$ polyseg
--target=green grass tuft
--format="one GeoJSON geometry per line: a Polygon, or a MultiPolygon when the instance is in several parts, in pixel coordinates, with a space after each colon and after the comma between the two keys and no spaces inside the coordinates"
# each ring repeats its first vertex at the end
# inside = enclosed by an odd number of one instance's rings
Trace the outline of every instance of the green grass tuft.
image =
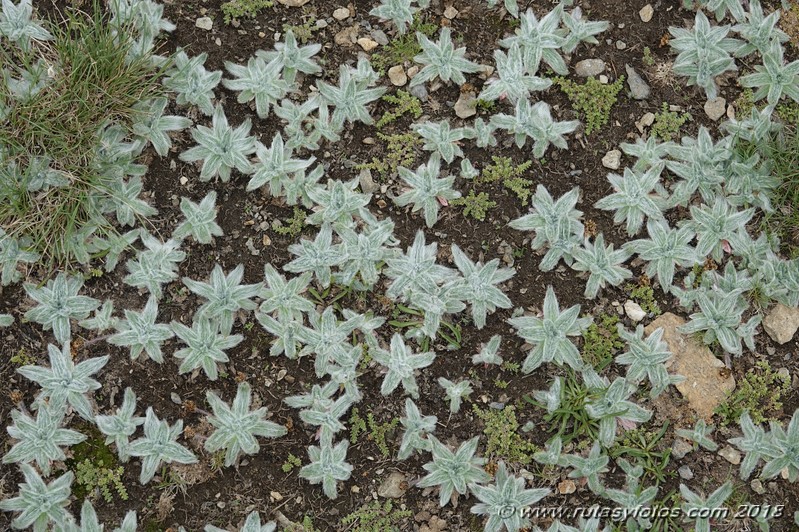
{"type": "Polygon", "coordinates": [[[133,108],[136,103],[163,94],[158,78],[168,63],[159,69],[153,66],[150,55],[127,61],[130,41],[118,39],[117,28],[110,25],[99,4],[95,2],[92,16],[73,10],[68,11],[62,23],[45,23],[54,40],[39,43],[26,52],[10,47],[0,50],[0,69],[15,77],[20,77],[41,59],[49,70],[47,84],[29,98],[15,100],[6,83],[0,84],[0,101],[13,102],[9,116],[0,131],[0,145],[5,147],[4,161],[6,170],[0,174],[0,226],[11,236],[17,238],[28,237],[31,241],[30,249],[39,252],[50,266],[72,262],[76,255],[74,243],[87,228],[96,225],[99,234],[113,233],[114,229],[99,207],[101,200],[111,195],[113,184],[120,178],[98,164],[98,135],[108,122],[117,124],[127,131],[141,111],[133,108]],[[48,157],[52,162],[50,166],[71,184],[30,193],[27,188],[33,172],[24,171],[20,180],[12,168],[28,169],[35,157],[48,157]]]}
{"type": "Polygon", "coordinates": [[[240,19],[245,17],[250,19],[255,18],[260,11],[270,8],[274,6],[274,2],[270,0],[232,0],[222,4],[221,7],[223,14],[224,23],[229,24],[235,19],[240,19]]]}
{"type": "Polygon", "coordinates": [[[620,76],[613,84],[604,84],[590,76],[584,84],[579,84],[562,77],[555,77],[554,81],[571,102],[574,109],[585,123],[585,134],[589,135],[608,123],[611,111],[623,86],[624,76],[620,76]]]}
{"type": "Polygon", "coordinates": [[[491,200],[489,195],[483,191],[476,195],[474,189],[470,189],[469,195],[450,201],[451,206],[463,206],[463,215],[467,217],[470,216],[479,221],[484,221],[487,213],[491,209],[496,207],[497,203],[491,200]]]}
{"type": "Polygon", "coordinates": [[[664,141],[676,140],[679,136],[680,129],[687,121],[691,120],[690,114],[686,113],[680,114],[675,111],[670,111],[668,103],[663,102],[661,111],[655,114],[655,118],[650,130],[651,135],[664,141]]]}

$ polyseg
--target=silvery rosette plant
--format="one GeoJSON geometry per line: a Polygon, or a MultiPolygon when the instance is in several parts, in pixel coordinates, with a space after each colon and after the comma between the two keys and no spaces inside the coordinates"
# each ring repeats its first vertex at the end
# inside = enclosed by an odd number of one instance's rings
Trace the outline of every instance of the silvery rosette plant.
{"type": "Polygon", "coordinates": [[[584,366],[579,350],[568,337],[580,335],[591,323],[591,318],[579,318],[580,306],[575,305],[561,312],[559,304],[553,288],[548,286],[544,300],[542,318],[531,316],[523,316],[512,318],[507,321],[518,330],[517,334],[533,346],[523,364],[522,369],[523,373],[530,373],[545,362],[553,362],[560,365],[567,364],[573,368],[579,370],[584,366]]]}
{"type": "Polygon", "coordinates": [[[26,463],[20,465],[25,480],[19,487],[19,496],[0,501],[0,509],[7,511],[15,511],[19,513],[11,523],[14,528],[21,529],[32,527],[33,532],[46,532],[50,523],[59,523],[67,521],[70,513],[65,509],[69,504],[69,498],[71,494],[71,485],[74,479],[74,474],[70,471],[60,476],[47,485],[34,468],[26,463]]]}
{"type": "Polygon", "coordinates": [[[42,389],[37,396],[33,407],[46,403],[53,409],[65,409],[69,406],[83,418],[90,421],[94,420],[94,409],[87,394],[101,387],[100,383],[91,377],[107,364],[109,356],[96,357],[74,364],[69,343],[65,343],[62,350],[53,345],[48,345],[48,353],[50,364],[50,368],[33,365],[26,365],[18,368],[17,372],[39,385],[42,389]]]}
{"type": "Polygon", "coordinates": [[[475,437],[462,443],[454,453],[434,436],[430,435],[428,439],[431,445],[432,461],[427,463],[422,467],[429,473],[419,481],[418,486],[423,487],[439,486],[439,504],[442,508],[449,502],[455,493],[465,495],[472,484],[482,484],[489,481],[490,477],[482,467],[486,460],[475,456],[479,439],[475,437]]]}
{"type": "Polygon", "coordinates": [[[247,174],[252,171],[248,156],[256,151],[256,141],[250,134],[251,122],[249,118],[235,128],[230,127],[223,107],[217,103],[212,113],[212,128],[197,124],[191,133],[197,145],[180,154],[180,159],[187,162],[202,161],[200,176],[200,181],[207,181],[217,176],[224,182],[230,181],[231,171],[235,169],[242,173],[247,174]]]}
{"type": "Polygon", "coordinates": [[[311,463],[302,467],[299,474],[302,478],[306,478],[311,484],[322,484],[325,495],[331,499],[337,498],[337,481],[345,481],[350,478],[353,468],[346,460],[346,455],[349,445],[349,441],[344,440],[335,445],[323,443],[320,447],[312,446],[308,447],[308,453],[311,463]]]}
{"type": "Polygon", "coordinates": [[[65,413],[62,409],[43,404],[37,411],[35,419],[26,413],[16,410],[11,411],[12,424],[6,428],[9,436],[17,441],[3,457],[3,463],[26,463],[35,462],[44,475],[50,475],[52,461],[64,460],[66,457],[61,447],[75,445],[85,440],[86,436],[78,432],[61,427],[65,413]]]}
{"type": "Polygon", "coordinates": [[[260,448],[256,436],[275,438],[285,435],[288,431],[285,427],[266,420],[267,411],[264,406],[255,410],[249,410],[252,399],[250,385],[243,381],[238,387],[236,396],[230,407],[210,390],[205,395],[213,411],[213,415],[209,416],[209,423],[215,427],[214,431],[205,442],[205,449],[212,453],[225,448],[225,466],[230,466],[235,462],[241,453],[254,454],[258,452],[260,448]]]}
{"type": "Polygon", "coordinates": [[[139,479],[141,484],[147,484],[154,476],[161,462],[168,463],[192,464],[197,461],[196,456],[183,446],[179,444],[176,440],[183,430],[183,424],[182,420],[177,421],[174,425],[170,426],[167,421],[159,419],[151,407],[146,410],[145,421],[143,425],[144,435],[131,443],[129,449],[129,455],[142,458],[142,466],[139,479]]]}
{"type": "Polygon", "coordinates": [[[442,203],[461,197],[460,191],[452,189],[455,177],[451,176],[440,178],[441,170],[439,152],[434,152],[427,163],[420,165],[415,172],[402,167],[398,168],[399,176],[412,188],[394,198],[394,202],[401,207],[413,203],[413,211],[423,210],[427,227],[433,227],[438,220],[439,209],[442,203]]]}
{"type": "Polygon", "coordinates": [[[481,69],[479,65],[465,58],[466,47],[454,48],[451,37],[451,31],[449,27],[442,27],[438,41],[434,42],[427,38],[424,34],[417,32],[417,39],[423,52],[414,57],[414,61],[425,66],[413,77],[410,83],[411,87],[420,85],[437,77],[443,81],[452,81],[458,84],[463,84],[466,80],[464,74],[477,72],[481,69]]]}

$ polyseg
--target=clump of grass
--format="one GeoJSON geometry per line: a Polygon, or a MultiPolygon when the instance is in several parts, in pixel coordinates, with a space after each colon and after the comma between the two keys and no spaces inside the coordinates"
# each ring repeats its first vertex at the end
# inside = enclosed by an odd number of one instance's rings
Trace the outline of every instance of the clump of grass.
{"type": "Polygon", "coordinates": [[[609,455],[614,459],[622,457],[629,459],[633,465],[640,465],[643,470],[643,479],[650,478],[659,485],[675,474],[666,470],[670,460],[671,449],[664,438],[669,426],[667,421],[659,431],[648,430],[642,427],[629,431],[624,432],[617,443],[609,450],[609,455]]]}
{"type": "Polygon", "coordinates": [[[105,198],[111,198],[113,187],[120,178],[100,164],[98,140],[101,132],[110,122],[127,131],[142,111],[133,107],[138,103],[163,94],[158,79],[168,63],[156,69],[150,55],[128,59],[131,42],[118,36],[130,34],[129,29],[110,25],[99,3],[95,2],[91,16],[75,10],[68,11],[63,22],[43,24],[54,38],[50,41],[38,42],[25,51],[10,46],[0,50],[0,69],[19,79],[38,69],[44,69],[45,84],[27,98],[16,98],[6,83],[0,84],[0,101],[10,103],[10,111],[0,131],[0,145],[4,146],[4,172],[0,172],[0,226],[13,238],[30,238],[30,248],[42,255],[43,260],[51,265],[71,263],[77,254],[75,242],[87,228],[95,226],[100,234],[114,232],[113,226],[105,218],[100,206],[105,198]],[[51,169],[70,184],[34,192],[27,190],[35,172],[28,170],[40,157],[49,160],[51,169]]]}
{"type": "Polygon", "coordinates": [[[474,189],[470,189],[469,194],[463,197],[455,199],[449,202],[453,206],[463,206],[463,215],[467,217],[470,216],[479,221],[484,221],[487,213],[491,209],[496,207],[497,203],[491,200],[489,195],[485,191],[475,195],[474,189]]]}
{"type": "Polygon", "coordinates": [[[668,103],[663,102],[661,111],[655,114],[655,118],[650,130],[651,135],[664,141],[671,141],[679,136],[680,129],[687,121],[691,120],[690,114],[686,113],[681,114],[675,111],[670,111],[668,103]]]}
{"type": "Polygon", "coordinates": [[[791,391],[791,381],[789,376],[781,375],[772,369],[767,361],[758,361],[753,369],[738,383],[734,392],[717,408],[716,413],[720,415],[722,425],[737,423],[744,411],[748,410],[752,421],[757,424],[777,419],[782,409],[782,397],[791,391]]]}
{"type": "Polygon", "coordinates": [[[239,19],[244,17],[252,19],[256,17],[259,12],[265,9],[273,7],[274,3],[270,0],[232,0],[222,4],[221,9],[223,13],[223,19],[225,24],[229,24],[235,19],[239,19]]]}
{"type": "Polygon", "coordinates": [[[305,227],[305,221],[307,217],[306,212],[301,208],[295,205],[294,207],[292,216],[282,221],[280,220],[274,220],[272,224],[272,229],[278,234],[285,236],[289,236],[293,238],[297,237],[305,227]]]}
{"type": "Polygon", "coordinates": [[[387,69],[394,65],[398,65],[411,60],[422,51],[420,46],[416,37],[416,33],[419,32],[429,37],[433,36],[438,29],[438,25],[424,22],[420,17],[415,16],[409,30],[403,35],[399,35],[385,46],[381,48],[381,51],[373,54],[371,58],[371,64],[376,71],[383,75],[387,69]]]}
{"type": "Polygon", "coordinates": [[[661,310],[655,298],[654,291],[647,276],[642,276],[639,280],[639,284],[629,284],[625,287],[629,292],[629,298],[638,303],[645,312],[650,313],[656,316],[661,314],[661,310]]]}
{"type": "Polygon", "coordinates": [[[345,529],[355,532],[392,532],[399,531],[401,523],[406,520],[414,514],[409,510],[402,510],[395,508],[389,499],[383,503],[379,501],[374,501],[370,504],[366,504],[344,517],[341,521],[340,525],[345,525],[345,529]]]}
{"type": "Polygon", "coordinates": [[[782,138],[776,136],[759,147],[761,158],[770,161],[772,175],[781,184],[769,194],[773,211],[764,216],[761,227],[770,237],[779,239],[781,251],[792,258],[799,256],[799,160],[799,106],[796,110],[796,114],[792,114],[790,107],[778,106],[777,113],[784,122],[782,138]]]}
{"type": "MultiPolygon", "coordinates": [[[[585,407],[592,400],[598,396],[599,391],[589,388],[572,368],[566,366],[566,373],[562,378],[560,400],[560,406],[552,412],[547,412],[543,418],[549,432],[561,437],[564,445],[576,440],[578,445],[589,445],[598,437],[599,425],[597,420],[591,418],[585,407]]],[[[546,409],[546,405],[539,404],[536,400],[529,396],[524,396],[525,401],[546,409]]]]}
{"type": "Polygon", "coordinates": [[[292,31],[298,41],[302,44],[306,44],[313,38],[313,34],[319,29],[316,25],[316,18],[312,18],[300,24],[296,25],[284,24],[283,29],[284,32],[292,31]]]}
{"type": "Polygon", "coordinates": [[[387,422],[378,424],[372,412],[368,412],[366,418],[361,417],[358,408],[353,408],[349,419],[350,427],[350,440],[352,444],[356,444],[361,434],[367,434],[367,439],[374,442],[383,458],[388,458],[391,453],[387,441],[387,437],[392,433],[399,423],[399,418],[394,418],[387,422]]]}
{"type": "Polygon", "coordinates": [[[562,77],[555,77],[554,81],[571,101],[573,109],[579,113],[581,118],[586,123],[585,134],[589,135],[608,123],[612,107],[616,103],[618,94],[623,86],[624,76],[620,76],[613,84],[604,84],[590,76],[584,84],[579,84],[562,77]]]}
{"type": "Polygon", "coordinates": [[[609,365],[613,360],[615,353],[620,349],[624,347],[624,343],[621,339],[618,333],[617,326],[619,319],[618,315],[606,314],[602,314],[582,333],[583,341],[582,357],[584,361],[592,366],[595,370],[600,371],[609,365]]]}
{"type": "Polygon", "coordinates": [[[416,132],[409,132],[402,134],[391,134],[389,135],[378,132],[376,136],[386,144],[380,157],[373,157],[372,162],[355,166],[357,170],[366,169],[377,171],[379,175],[382,179],[386,179],[396,174],[399,165],[411,169],[416,160],[418,151],[424,143],[421,138],[416,132]]]}
{"type": "Polygon", "coordinates": [[[477,405],[473,404],[474,413],[484,424],[483,433],[486,437],[486,456],[494,462],[502,460],[508,463],[524,465],[531,463],[533,454],[538,451],[536,445],[522,437],[519,433],[519,425],[516,415],[516,407],[508,405],[499,410],[490,408],[482,411],[477,405]]]}
{"type": "Polygon", "coordinates": [[[398,90],[396,95],[385,95],[381,99],[393,105],[393,109],[386,111],[380,119],[376,123],[376,128],[381,128],[395,121],[404,115],[409,114],[415,118],[419,118],[422,113],[421,101],[417,98],[406,91],[398,90]]]}
{"type": "Polygon", "coordinates": [[[284,473],[289,473],[295,468],[301,467],[302,463],[300,459],[291,453],[289,453],[286,460],[282,465],[281,468],[284,473]]]}

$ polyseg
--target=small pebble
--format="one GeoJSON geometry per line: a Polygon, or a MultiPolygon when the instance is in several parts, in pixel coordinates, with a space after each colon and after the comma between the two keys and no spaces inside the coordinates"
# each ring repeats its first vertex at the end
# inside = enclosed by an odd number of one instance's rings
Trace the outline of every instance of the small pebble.
{"type": "Polygon", "coordinates": [[[689,466],[685,465],[683,465],[678,469],[678,473],[681,478],[685,480],[691,480],[694,476],[689,466]]]}
{"type": "Polygon", "coordinates": [[[452,19],[456,18],[459,13],[457,9],[454,6],[450,5],[445,9],[443,13],[446,18],[451,20],[452,19]]]}
{"type": "Polygon", "coordinates": [[[603,166],[609,169],[615,170],[620,167],[621,153],[619,150],[614,149],[606,153],[606,155],[602,158],[602,162],[603,166]]]}
{"type": "Polygon", "coordinates": [[[408,82],[408,77],[402,66],[403,65],[396,65],[390,68],[389,68],[387,73],[390,81],[395,86],[403,86],[408,82]]]}
{"type": "Polygon", "coordinates": [[[358,39],[357,38],[357,43],[364,51],[368,52],[372,50],[378,46],[377,42],[370,38],[363,37],[358,39]]]}
{"type": "Polygon", "coordinates": [[[213,22],[211,18],[207,17],[201,17],[196,19],[195,26],[200,29],[204,30],[209,31],[213,28],[213,22]]]}
{"type": "Polygon", "coordinates": [[[340,21],[345,20],[350,17],[350,12],[348,8],[342,7],[334,10],[332,15],[334,19],[340,21]]]}
{"type": "Polygon", "coordinates": [[[738,465],[741,461],[741,453],[732,447],[728,445],[719,450],[718,454],[733,465],[738,465]]]}
{"type": "Polygon", "coordinates": [[[639,12],[639,16],[642,21],[646,23],[651,21],[654,13],[654,9],[651,4],[646,4],[639,12]]]}

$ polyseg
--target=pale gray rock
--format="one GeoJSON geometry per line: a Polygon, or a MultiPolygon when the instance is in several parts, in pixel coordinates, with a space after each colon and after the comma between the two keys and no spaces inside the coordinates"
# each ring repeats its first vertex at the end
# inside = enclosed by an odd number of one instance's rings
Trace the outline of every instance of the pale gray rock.
{"type": "Polygon", "coordinates": [[[377,490],[378,496],[385,498],[397,499],[402,497],[408,489],[408,484],[403,473],[394,471],[381,483],[377,490]]]}
{"type": "Polygon", "coordinates": [[[718,454],[733,465],[739,465],[741,461],[741,453],[732,447],[728,445],[719,450],[718,454]]]}
{"type": "Polygon", "coordinates": [[[646,23],[650,22],[652,18],[654,13],[654,9],[651,4],[646,4],[639,12],[639,16],[642,21],[646,23]]]}
{"type": "Polygon", "coordinates": [[[718,97],[707,101],[704,105],[704,110],[707,115],[711,120],[716,121],[725,115],[726,109],[726,99],[722,97],[718,97]]]}
{"type": "Polygon", "coordinates": [[[201,17],[196,19],[195,26],[200,29],[207,31],[212,30],[213,26],[213,20],[209,17],[201,17]]]}
{"type": "Polygon", "coordinates": [[[639,304],[631,300],[627,300],[624,305],[625,312],[630,319],[634,322],[637,323],[641,321],[646,317],[647,313],[641,308],[639,304]]]}
{"type": "Polygon", "coordinates": [[[605,62],[601,59],[584,59],[575,64],[575,71],[576,75],[583,77],[596,76],[604,72],[606,67],[605,62]]]}
{"type": "Polygon", "coordinates": [[[619,150],[614,149],[606,153],[601,162],[605,168],[616,170],[620,168],[621,154],[619,150]]]}
{"type": "Polygon", "coordinates": [[[627,82],[630,89],[631,95],[634,99],[641,100],[647,99],[650,95],[651,91],[650,87],[632,67],[626,64],[625,68],[627,75],[627,82]]]}
{"type": "Polygon", "coordinates": [[[455,114],[460,118],[464,119],[473,116],[477,113],[475,98],[476,98],[475,93],[471,92],[461,93],[459,98],[455,104],[454,107],[455,114]]]}
{"type": "Polygon", "coordinates": [[[406,73],[401,65],[397,65],[388,69],[387,74],[391,83],[395,86],[403,86],[407,83],[408,79],[406,73]]]}
{"type": "Polygon", "coordinates": [[[340,7],[333,11],[332,17],[339,21],[345,20],[350,17],[350,12],[348,8],[344,7],[340,7]]]}
{"type": "Polygon", "coordinates": [[[763,329],[773,340],[780,344],[784,344],[790,341],[794,336],[799,326],[799,309],[792,307],[788,307],[778,302],[775,307],[771,309],[763,321],[763,329]]]}

